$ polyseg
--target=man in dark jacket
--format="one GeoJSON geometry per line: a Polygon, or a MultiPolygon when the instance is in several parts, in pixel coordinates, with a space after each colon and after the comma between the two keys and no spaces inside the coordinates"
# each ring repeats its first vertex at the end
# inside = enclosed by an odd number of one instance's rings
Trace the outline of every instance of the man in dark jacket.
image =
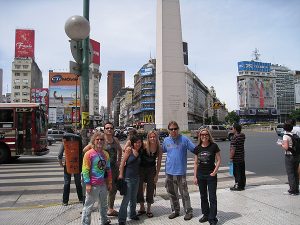
{"type": "Polygon", "coordinates": [[[241,191],[245,189],[246,182],[245,169],[245,150],[244,146],[245,140],[245,134],[241,132],[241,125],[239,124],[234,124],[233,126],[233,130],[234,136],[231,141],[230,148],[230,159],[232,160],[233,164],[233,172],[235,179],[235,185],[229,189],[232,191],[241,191]]]}

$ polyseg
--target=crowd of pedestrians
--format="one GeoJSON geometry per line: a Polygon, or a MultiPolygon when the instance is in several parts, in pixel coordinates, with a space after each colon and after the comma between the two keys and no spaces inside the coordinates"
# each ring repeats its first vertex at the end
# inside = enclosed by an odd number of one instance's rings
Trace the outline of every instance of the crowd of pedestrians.
{"type": "MultiPolygon", "coordinates": [[[[214,141],[209,129],[205,128],[201,129],[198,134],[198,145],[193,144],[190,139],[179,132],[179,127],[176,121],[170,121],[168,125],[169,136],[160,145],[159,136],[155,130],[148,132],[146,141],[133,129],[130,134],[123,149],[114,134],[114,128],[112,123],[108,122],[104,125],[104,133],[97,131],[91,138],[90,142],[83,150],[82,180],[83,184],[81,189],[80,180],[80,174],[74,174],[79,202],[83,201],[82,224],[90,224],[92,207],[97,200],[99,207],[99,211],[102,225],[107,225],[111,222],[109,217],[113,216],[118,217],[119,225],[125,225],[128,213],[127,208],[129,204],[129,219],[134,220],[139,220],[139,216],[145,214],[149,219],[154,216],[151,210],[151,206],[154,202],[154,195],[162,160],[162,154],[166,153],[165,170],[165,186],[170,202],[171,214],[167,217],[172,220],[180,215],[180,204],[179,200],[181,195],[185,215],[183,220],[189,220],[193,218],[193,212],[186,179],[187,165],[187,151],[194,153],[194,184],[199,187],[202,215],[199,220],[200,224],[208,221],[212,225],[217,223],[217,176],[221,161],[220,148],[214,141]],[[114,203],[118,185],[121,180],[124,185],[122,192],[123,198],[119,211],[114,208],[114,203]],[[139,203],[139,211],[135,209],[139,203]]],[[[233,124],[233,131],[234,135],[230,143],[229,153],[233,164],[234,185],[229,189],[233,191],[245,191],[246,180],[245,169],[245,134],[241,132],[240,124],[233,124]]],[[[292,140],[288,134],[292,134],[293,126],[291,122],[287,122],[284,127],[286,134],[283,138],[282,147],[285,151],[287,172],[290,187],[289,194],[299,194],[299,179],[298,170],[299,162],[289,152],[292,146],[292,140]]],[[[63,204],[67,206],[70,187],[71,174],[68,173],[62,160],[64,151],[64,144],[62,144],[58,157],[60,165],[64,167],[64,176],[65,180],[63,198],[63,204]]]]}

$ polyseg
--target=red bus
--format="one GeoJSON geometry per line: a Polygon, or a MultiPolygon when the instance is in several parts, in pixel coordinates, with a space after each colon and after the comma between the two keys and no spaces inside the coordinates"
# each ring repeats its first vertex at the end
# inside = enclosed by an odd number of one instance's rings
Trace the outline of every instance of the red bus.
{"type": "Polygon", "coordinates": [[[47,147],[47,117],[45,109],[46,109],[45,105],[38,103],[0,103],[0,163],[6,162],[13,158],[17,158],[23,155],[35,155],[39,156],[44,155],[49,153],[49,149],[47,147]]]}

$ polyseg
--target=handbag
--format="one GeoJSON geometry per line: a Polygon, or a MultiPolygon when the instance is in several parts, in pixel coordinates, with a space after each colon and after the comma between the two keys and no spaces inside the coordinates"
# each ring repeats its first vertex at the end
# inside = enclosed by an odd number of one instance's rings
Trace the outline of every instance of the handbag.
{"type": "Polygon", "coordinates": [[[127,184],[125,180],[123,179],[118,179],[116,184],[117,188],[117,189],[120,193],[120,195],[126,195],[127,191],[127,184]]]}

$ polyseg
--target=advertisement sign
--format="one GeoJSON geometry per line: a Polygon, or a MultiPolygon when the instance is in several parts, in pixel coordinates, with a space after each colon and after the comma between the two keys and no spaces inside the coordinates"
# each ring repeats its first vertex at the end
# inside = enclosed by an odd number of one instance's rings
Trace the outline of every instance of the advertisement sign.
{"type": "Polygon", "coordinates": [[[100,65],[100,43],[92,39],[90,39],[90,43],[92,46],[93,52],[92,63],[99,65],[100,65]]]}
{"type": "Polygon", "coordinates": [[[153,74],[152,69],[153,68],[141,68],[140,73],[141,77],[142,76],[152,75],[153,74]]]}
{"type": "Polygon", "coordinates": [[[62,73],[50,72],[49,75],[49,107],[73,107],[80,106],[80,79],[77,75],[70,73],[62,73]],[[76,91],[77,93],[77,98],[76,97],[76,91]],[[77,102],[76,104],[76,98],[77,102]]]}
{"type": "Polygon", "coordinates": [[[62,108],[58,107],[57,109],[56,107],[56,123],[64,123],[64,108],[62,108]]]}
{"type": "Polygon", "coordinates": [[[275,97],[276,93],[275,92],[275,82],[276,84],[275,78],[265,77],[247,77],[242,79],[238,80],[238,87],[239,107],[242,108],[276,108],[275,97]]]}
{"type": "Polygon", "coordinates": [[[57,118],[56,112],[56,108],[49,108],[48,112],[49,112],[48,118],[49,118],[48,122],[49,124],[52,123],[54,123],[52,124],[56,123],[56,116],[57,118]]]}
{"type": "Polygon", "coordinates": [[[77,123],[75,122],[79,123],[80,121],[80,109],[81,108],[77,107],[77,111],[75,107],[73,107],[72,110],[72,115],[71,113],[72,119],[72,123],[77,123]]]}
{"type": "Polygon", "coordinates": [[[15,38],[15,58],[34,58],[34,47],[35,31],[33,30],[20,29],[16,29],[15,38]]]}
{"type": "Polygon", "coordinates": [[[238,71],[248,71],[265,72],[269,72],[272,70],[270,69],[271,63],[267,63],[252,61],[240,61],[242,62],[238,62],[238,71]]]}
{"type": "Polygon", "coordinates": [[[31,88],[31,97],[30,102],[39,103],[45,104],[46,105],[46,109],[48,112],[49,102],[49,89],[47,88],[31,88]]]}

